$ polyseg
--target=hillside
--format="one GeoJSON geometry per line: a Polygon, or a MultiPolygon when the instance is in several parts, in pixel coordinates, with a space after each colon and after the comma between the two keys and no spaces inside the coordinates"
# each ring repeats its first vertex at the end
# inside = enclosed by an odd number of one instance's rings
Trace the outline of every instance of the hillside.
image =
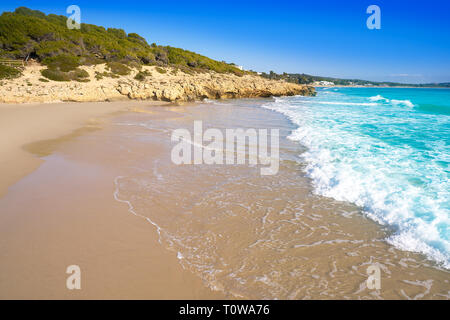
{"type": "Polygon", "coordinates": [[[261,97],[289,95],[315,95],[314,88],[288,82],[265,79],[251,72],[241,71],[232,64],[216,61],[196,53],[173,47],[150,44],[142,37],[135,33],[126,33],[123,29],[105,28],[89,24],[81,24],[80,30],[69,30],[66,25],[67,17],[50,14],[46,15],[42,12],[22,7],[12,12],[5,12],[0,17],[0,103],[19,103],[73,101],[106,101],[126,99],[158,100],[165,101],[190,101],[207,99],[261,97]]]}
{"type": "MultiPolygon", "coordinates": [[[[0,17],[0,59],[15,59],[26,60],[33,59],[48,67],[48,71],[43,71],[43,76],[51,80],[62,81],[76,80],[81,81],[89,77],[79,66],[109,63],[112,70],[127,72],[127,67],[134,67],[138,68],[143,65],[174,66],[186,72],[195,72],[214,71],[220,73],[230,73],[240,76],[245,73],[229,63],[217,61],[193,52],[168,46],[160,46],[154,43],[148,45],[147,40],[135,33],[127,33],[121,29],[110,28],[82,23],[80,30],[75,29],[69,30],[66,25],[67,17],[51,14],[47,15],[39,11],[21,7],[12,12],[4,12],[0,17]]],[[[9,78],[17,76],[12,68],[3,67],[0,71],[0,78],[9,78]]]]}

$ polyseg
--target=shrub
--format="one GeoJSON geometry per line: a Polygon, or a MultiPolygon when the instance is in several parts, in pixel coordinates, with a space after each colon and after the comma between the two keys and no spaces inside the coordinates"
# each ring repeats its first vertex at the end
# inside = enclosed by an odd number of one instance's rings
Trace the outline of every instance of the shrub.
{"type": "Polygon", "coordinates": [[[84,56],[80,58],[80,64],[89,66],[94,65],[101,64],[105,62],[103,60],[96,57],[90,56],[84,56]]]}
{"type": "Polygon", "coordinates": [[[126,33],[123,29],[109,28],[108,27],[107,32],[115,37],[116,37],[120,39],[125,39],[127,38],[127,34],[126,33]]]}
{"type": "Polygon", "coordinates": [[[68,73],[57,70],[49,69],[43,69],[45,70],[41,70],[41,74],[46,78],[55,81],[69,81],[71,80],[68,74],[68,73]]]}
{"type": "Polygon", "coordinates": [[[49,82],[49,80],[44,78],[39,78],[38,80],[42,82],[49,82]]]}
{"type": "Polygon", "coordinates": [[[78,57],[66,55],[60,55],[58,56],[46,58],[43,60],[43,64],[48,66],[49,69],[58,70],[63,72],[67,72],[75,70],[80,64],[80,60],[78,57]]]}
{"type": "Polygon", "coordinates": [[[244,73],[233,65],[222,62],[216,61],[214,60],[196,53],[181,49],[176,48],[170,47],[166,47],[168,54],[168,59],[170,64],[180,65],[192,68],[196,68],[200,69],[211,70],[220,73],[233,73],[237,75],[243,75],[244,73]]]}
{"type": "Polygon", "coordinates": [[[139,74],[138,72],[134,78],[135,79],[141,81],[145,80],[146,77],[145,76],[142,72],[139,72],[139,74]]]}
{"type": "Polygon", "coordinates": [[[128,67],[133,68],[140,70],[142,69],[142,65],[141,64],[137,62],[132,60],[133,61],[128,61],[123,64],[126,64],[128,67]]]}
{"type": "Polygon", "coordinates": [[[103,79],[104,75],[104,73],[101,73],[97,71],[95,73],[95,77],[98,81],[99,80],[103,79]]]}
{"type": "Polygon", "coordinates": [[[75,70],[68,72],[64,72],[59,70],[51,69],[45,69],[41,71],[41,74],[46,78],[55,81],[69,81],[74,80],[82,82],[90,81],[87,79],[89,76],[88,72],[82,69],[76,68],[75,70]]]}
{"type": "MultiPolygon", "coordinates": [[[[70,41],[64,40],[53,40],[54,35],[52,32],[47,38],[43,39],[40,43],[35,45],[31,50],[35,50],[34,52],[40,59],[42,62],[45,58],[52,57],[61,55],[65,55],[76,56],[82,53],[80,48],[70,41]],[[51,39],[48,38],[51,37],[51,39]]],[[[30,54],[30,50],[24,50],[27,52],[26,56],[29,52],[30,54]]]]}
{"type": "Polygon", "coordinates": [[[89,73],[85,70],[78,68],[71,72],[70,71],[70,75],[72,79],[78,81],[82,82],[86,82],[89,81],[89,73]]]}
{"type": "Polygon", "coordinates": [[[22,73],[21,73],[20,69],[13,67],[8,66],[0,64],[0,79],[11,79],[19,77],[22,73]]]}
{"type": "Polygon", "coordinates": [[[127,66],[121,63],[117,62],[109,62],[106,64],[106,68],[110,70],[111,72],[112,73],[116,75],[123,75],[121,76],[128,75],[131,71],[131,69],[127,66]]]}
{"type": "Polygon", "coordinates": [[[184,66],[180,66],[179,68],[182,72],[190,75],[194,75],[195,74],[194,70],[188,67],[184,66]]]}
{"type": "Polygon", "coordinates": [[[95,78],[98,80],[100,80],[104,78],[105,77],[116,78],[120,78],[120,76],[112,73],[110,72],[103,72],[101,73],[97,71],[95,73],[95,78]]]}
{"type": "Polygon", "coordinates": [[[163,74],[164,74],[168,71],[160,67],[156,67],[155,70],[160,73],[163,74]]]}
{"type": "Polygon", "coordinates": [[[25,7],[18,7],[17,9],[16,7],[15,13],[28,16],[32,16],[41,18],[45,17],[45,14],[37,10],[33,10],[25,7]]]}
{"type": "MultiPolygon", "coordinates": [[[[220,62],[190,51],[166,46],[159,46],[154,43],[149,45],[145,39],[136,33],[127,34],[123,29],[110,28],[106,29],[100,26],[82,23],[80,30],[66,28],[67,17],[51,14],[47,15],[39,11],[22,7],[13,12],[5,12],[0,15],[0,56],[12,59],[23,59],[29,56],[33,57],[47,65],[49,69],[65,72],[74,71],[79,65],[89,65],[107,62],[111,63],[115,62],[128,64],[133,63],[163,66],[173,65],[188,73],[209,70],[221,73],[233,73],[239,75],[245,74],[234,66],[224,62],[220,62]]],[[[121,66],[115,71],[113,65],[111,72],[115,74],[124,75],[130,72],[121,66]]]]}
{"type": "Polygon", "coordinates": [[[147,76],[151,76],[151,72],[150,72],[146,70],[138,72],[134,78],[135,79],[140,81],[144,81],[145,80],[147,76]]]}
{"type": "Polygon", "coordinates": [[[128,39],[131,41],[139,43],[143,45],[148,46],[146,39],[135,33],[129,33],[128,35],[128,39]]]}

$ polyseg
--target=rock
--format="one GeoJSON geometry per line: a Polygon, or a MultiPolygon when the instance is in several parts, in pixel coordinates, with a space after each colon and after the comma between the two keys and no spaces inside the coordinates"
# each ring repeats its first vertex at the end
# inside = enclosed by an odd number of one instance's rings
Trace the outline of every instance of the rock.
{"type": "MultiPolygon", "coordinates": [[[[312,87],[280,81],[267,79],[253,75],[245,75],[241,77],[230,74],[220,74],[213,72],[189,75],[179,71],[175,76],[169,72],[162,74],[152,72],[153,76],[148,78],[144,83],[134,79],[131,75],[115,79],[106,77],[99,81],[95,79],[85,83],[69,82],[38,82],[39,72],[34,78],[30,77],[27,81],[33,82],[33,90],[23,88],[24,77],[12,80],[6,80],[4,85],[0,86],[0,102],[13,103],[36,102],[75,101],[108,101],[124,99],[148,99],[164,101],[188,101],[208,99],[239,98],[245,98],[300,95],[315,95],[315,91],[312,87]]],[[[96,67],[86,67],[87,69],[96,67]]]]}

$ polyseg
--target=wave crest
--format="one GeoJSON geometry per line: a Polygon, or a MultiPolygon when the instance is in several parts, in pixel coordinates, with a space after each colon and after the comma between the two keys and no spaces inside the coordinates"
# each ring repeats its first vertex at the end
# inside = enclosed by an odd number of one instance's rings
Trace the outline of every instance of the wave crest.
{"type": "Polygon", "coordinates": [[[367,98],[371,101],[382,101],[396,106],[400,105],[404,105],[408,107],[414,107],[415,105],[409,100],[402,100],[392,99],[388,99],[380,95],[378,95],[367,98]]]}

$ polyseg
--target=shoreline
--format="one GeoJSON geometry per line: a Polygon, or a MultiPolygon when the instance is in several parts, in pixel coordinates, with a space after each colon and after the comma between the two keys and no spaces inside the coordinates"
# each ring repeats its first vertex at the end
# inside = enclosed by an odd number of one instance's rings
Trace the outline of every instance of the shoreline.
{"type": "MultiPolygon", "coordinates": [[[[0,162],[0,175],[2,179],[0,185],[0,197],[6,192],[7,188],[39,167],[43,160],[26,151],[27,147],[33,149],[32,143],[42,141],[48,145],[54,145],[45,152],[50,154],[57,145],[58,140],[64,141],[81,134],[85,131],[99,129],[107,116],[115,113],[128,111],[135,106],[136,102],[129,101],[127,102],[94,102],[88,105],[68,102],[64,103],[30,104],[0,104],[0,125],[3,133],[0,139],[0,148],[5,152],[0,162]]],[[[164,105],[164,102],[154,102],[148,101],[148,105],[164,105]]]]}
{"type": "Polygon", "coordinates": [[[110,74],[104,64],[79,67],[90,75],[84,82],[70,81],[53,81],[43,78],[41,72],[46,67],[36,64],[25,67],[21,77],[10,80],[0,80],[0,103],[40,103],[63,102],[94,102],[140,100],[149,101],[180,102],[193,102],[208,99],[248,98],[277,96],[315,95],[314,87],[273,80],[269,80],[256,75],[246,74],[242,76],[212,72],[195,72],[188,74],[174,67],[165,67],[143,66],[139,69],[132,68],[128,75],[110,74]],[[134,78],[139,74],[145,74],[141,80],[134,78]],[[102,76],[106,73],[110,76],[102,76]]]}

